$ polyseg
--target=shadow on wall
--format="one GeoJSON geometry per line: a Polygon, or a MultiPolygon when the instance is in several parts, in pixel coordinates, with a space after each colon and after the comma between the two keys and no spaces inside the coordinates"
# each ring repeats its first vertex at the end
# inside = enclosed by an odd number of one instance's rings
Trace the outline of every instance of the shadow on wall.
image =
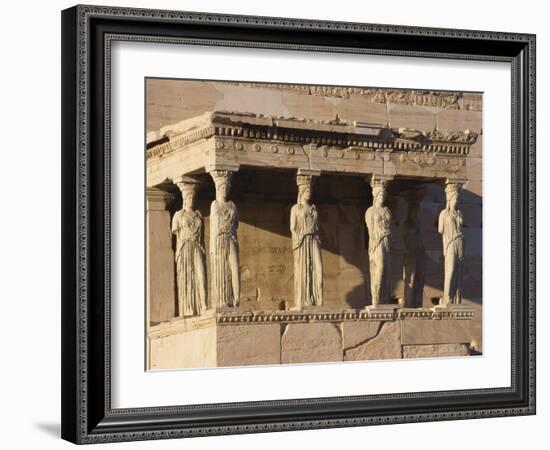
{"type": "MultiPolygon", "coordinates": [[[[230,197],[238,207],[240,223],[238,234],[240,253],[242,303],[256,309],[278,309],[293,306],[293,257],[290,228],[290,209],[296,202],[297,190],[294,171],[262,171],[241,169],[233,179],[230,197]]],[[[365,210],[372,204],[371,188],[361,176],[323,175],[314,184],[312,201],[316,205],[319,215],[324,277],[324,303],[328,306],[340,308],[362,308],[371,303],[369,290],[368,235],[364,219],[365,210]]],[[[424,307],[433,306],[433,299],[442,297],[443,281],[443,259],[441,237],[437,231],[438,214],[445,206],[445,196],[442,184],[428,183],[420,205],[419,216],[422,238],[427,257],[424,307]]],[[[482,228],[481,217],[482,201],[481,197],[465,189],[459,207],[464,217],[465,253],[464,284],[464,299],[481,304],[481,273],[482,265],[481,244],[482,228]]],[[[404,225],[407,215],[408,205],[403,193],[418,181],[399,180],[389,183],[387,205],[392,213],[391,286],[392,298],[403,298],[404,225]]],[[[203,173],[197,206],[204,218],[205,243],[208,254],[210,204],[215,197],[214,187],[209,175],[203,173]]],[[[176,194],[176,200],[173,204],[171,214],[181,208],[181,196],[176,194]]]]}

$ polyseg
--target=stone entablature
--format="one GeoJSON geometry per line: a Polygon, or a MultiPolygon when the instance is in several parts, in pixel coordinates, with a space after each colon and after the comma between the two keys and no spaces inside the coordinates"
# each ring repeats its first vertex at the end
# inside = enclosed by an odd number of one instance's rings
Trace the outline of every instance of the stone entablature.
{"type": "Polygon", "coordinates": [[[339,119],[324,121],[296,118],[288,118],[229,112],[209,112],[195,118],[183,121],[177,124],[165,127],[157,133],[149,133],[147,137],[147,158],[160,156],[197,141],[215,136],[274,141],[291,144],[314,144],[318,146],[353,147],[380,150],[403,151],[415,151],[467,155],[470,147],[477,139],[478,134],[470,130],[447,132],[432,130],[427,131],[403,128],[396,129],[379,125],[359,122],[348,123],[339,119]]]}
{"type": "Polygon", "coordinates": [[[307,168],[337,173],[364,174],[389,174],[399,176],[443,179],[449,177],[466,178],[466,167],[465,160],[478,135],[470,130],[445,132],[437,130],[428,131],[402,128],[397,129],[374,124],[356,122],[346,123],[338,117],[330,121],[265,116],[245,113],[219,112],[210,112],[163,128],[158,132],[149,133],[147,137],[148,186],[163,182],[162,175],[201,172],[206,165],[231,163],[255,167],[279,167],[291,169],[307,168]],[[166,164],[165,158],[170,159],[170,165],[166,164]]]}

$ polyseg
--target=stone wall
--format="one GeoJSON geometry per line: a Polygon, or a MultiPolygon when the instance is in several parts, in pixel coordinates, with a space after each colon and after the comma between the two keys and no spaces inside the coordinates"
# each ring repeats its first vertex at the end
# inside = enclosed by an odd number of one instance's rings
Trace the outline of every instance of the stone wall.
{"type": "Polygon", "coordinates": [[[280,322],[269,315],[247,316],[245,321],[240,317],[236,323],[231,319],[220,323],[219,315],[214,314],[207,318],[197,318],[177,319],[151,328],[148,339],[149,357],[149,370],[177,368],[198,368],[234,366],[333,362],[451,356],[466,356],[474,353],[471,343],[475,339],[472,318],[455,318],[437,319],[427,310],[423,310],[425,316],[420,318],[411,317],[391,320],[357,319],[357,314],[348,320],[340,311],[337,318],[331,319],[330,313],[316,320],[312,314],[302,321],[285,321],[293,315],[282,316],[280,322]]]}

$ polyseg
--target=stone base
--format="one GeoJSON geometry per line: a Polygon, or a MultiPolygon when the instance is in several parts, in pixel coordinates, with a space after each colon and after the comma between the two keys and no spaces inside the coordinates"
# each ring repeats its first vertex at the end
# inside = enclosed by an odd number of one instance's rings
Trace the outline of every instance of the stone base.
{"type": "Polygon", "coordinates": [[[470,318],[474,316],[476,310],[472,307],[467,305],[459,304],[450,304],[446,305],[436,305],[431,309],[437,314],[442,315],[446,315],[450,316],[454,318],[470,318]]]}
{"type": "Polygon", "coordinates": [[[432,308],[435,309],[452,309],[456,310],[467,309],[471,309],[471,307],[467,305],[463,304],[439,304],[441,305],[436,305],[432,308]]]}
{"type": "Polygon", "coordinates": [[[369,318],[381,320],[391,320],[395,318],[395,312],[399,309],[399,305],[395,304],[380,304],[376,305],[370,305],[361,310],[366,313],[369,318]]]}
{"type": "Polygon", "coordinates": [[[330,307],[322,305],[318,305],[320,306],[305,306],[301,307],[297,306],[294,306],[288,309],[288,311],[298,312],[309,313],[331,313],[335,312],[335,311],[334,307],[330,307]]]}
{"type": "Polygon", "coordinates": [[[208,310],[209,312],[214,314],[217,313],[222,313],[220,314],[227,313],[231,313],[240,312],[238,311],[244,312],[245,310],[240,308],[239,306],[233,306],[235,307],[229,306],[221,306],[223,307],[219,307],[213,308],[208,310]]]}
{"type": "Polygon", "coordinates": [[[428,308],[406,309],[390,304],[358,310],[331,310],[321,307],[314,307],[298,311],[244,311],[237,308],[228,308],[221,311],[209,310],[199,317],[179,318],[150,327],[147,338],[148,344],[147,370],[161,369],[309,363],[449,356],[464,356],[470,354],[470,345],[475,338],[473,315],[468,308],[428,308]]]}
{"type": "Polygon", "coordinates": [[[376,305],[370,305],[365,307],[364,309],[365,311],[374,312],[382,312],[393,311],[396,309],[400,308],[400,305],[396,304],[380,304],[376,305]]]}

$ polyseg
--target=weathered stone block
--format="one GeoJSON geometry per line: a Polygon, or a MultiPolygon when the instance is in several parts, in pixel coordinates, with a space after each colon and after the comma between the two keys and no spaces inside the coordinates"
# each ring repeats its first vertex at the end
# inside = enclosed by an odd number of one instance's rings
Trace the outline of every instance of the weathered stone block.
{"type": "Polygon", "coordinates": [[[163,336],[155,337],[150,340],[149,362],[151,370],[160,369],[191,368],[195,368],[216,367],[216,328],[215,325],[192,330],[177,332],[163,336]]]}
{"type": "Polygon", "coordinates": [[[343,356],[341,330],[339,325],[331,323],[297,323],[295,324],[287,324],[281,340],[281,363],[301,363],[342,361],[343,356]]]}
{"type": "Polygon", "coordinates": [[[468,320],[433,320],[411,319],[401,321],[401,337],[403,345],[445,344],[469,343],[473,339],[472,321],[468,320]]]}
{"type": "Polygon", "coordinates": [[[216,350],[215,346],[216,338],[216,331],[215,327],[206,327],[187,332],[177,337],[176,344],[176,351],[178,358],[182,358],[182,364],[176,367],[192,368],[207,367],[216,367],[216,350]]]}
{"type": "Polygon", "coordinates": [[[401,336],[401,327],[399,322],[388,322],[383,324],[377,336],[363,344],[345,351],[344,358],[345,361],[351,361],[387,359],[402,359],[401,336]]]}
{"type": "Polygon", "coordinates": [[[407,345],[403,346],[403,358],[420,358],[439,357],[462,356],[468,356],[468,346],[465,344],[436,344],[432,345],[407,345]]]}
{"type": "Polygon", "coordinates": [[[364,343],[377,335],[381,327],[381,322],[377,321],[360,321],[356,322],[342,322],[343,345],[344,351],[364,343]]]}
{"type": "Polygon", "coordinates": [[[223,366],[257,365],[272,364],[280,364],[281,360],[280,333],[281,324],[247,324],[243,325],[232,325],[218,326],[217,335],[217,366],[223,366]]]}

